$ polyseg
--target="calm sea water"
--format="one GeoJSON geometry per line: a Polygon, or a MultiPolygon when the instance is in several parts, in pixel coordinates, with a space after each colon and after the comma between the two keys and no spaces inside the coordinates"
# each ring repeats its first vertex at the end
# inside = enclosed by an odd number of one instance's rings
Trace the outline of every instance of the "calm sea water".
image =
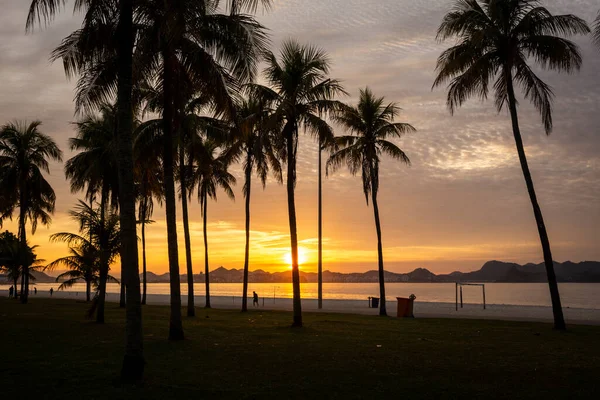
{"type": "MultiPolygon", "coordinates": [[[[550,298],[547,284],[539,283],[485,283],[487,304],[499,304],[545,306],[550,306],[550,298]]],[[[455,303],[455,283],[387,283],[386,288],[386,297],[391,300],[397,297],[407,297],[411,294],[415,294],[420,302],[444,302],[455,303]]],[[[600,283],[561,283],[559,286],[563,307],[600,309],[600,283]]],[[[366,300],[370,296],[379,297],[378,283],[324,283],[323,287],[324,299],[366,300]]],[[[292,297],[292,284],[249,283],[249,295],[255,290],[260,297],[267,297],[288,298],[292,297]]],[[[211,287],[211,296],[225,296],[240,297],[242,292],[242,283],[213,283],[211,287]]],[[[481,287],[463,287],[463,295],[464,303],[482,304],[482,292],[481,287]]],[[[317,283],[307,283],[301,285],[302,298],[317,298],[317,283]]],[[[148,294],[169,294],[169,283],[150,283],[148,287],[148,294]]],[[[36,284],[38,291],[48,291],[52,287],[56,290],[58,284],[36,284]]],[[[76,284],[67,291],[85,293],[85,284],[76,284]]],[[[204,295],[204,284],[195,283],[195,295],[200,296],[204,295]]],[[[119,286],[115,284],[108,284],[108,293],[119,293],[119,286]]],[[[182,283],[181,290],[182,295],[186,295],[188,286],[182,283]]],[[[0,285],[0,290],[8,290],[8,285],[0,285]]]]}

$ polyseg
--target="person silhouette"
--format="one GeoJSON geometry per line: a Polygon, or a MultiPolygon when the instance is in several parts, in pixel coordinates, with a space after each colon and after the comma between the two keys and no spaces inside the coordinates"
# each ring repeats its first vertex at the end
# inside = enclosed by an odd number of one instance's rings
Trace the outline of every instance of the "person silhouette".
{"type": "Polygon", "coordinates": [[[54,292],[53,288],[50,288],[50,296],[54,295],[53,294],[53,290],[54,292]]]}
{"type": "Polygon", "coordinates": [[[253,306],[258,307],[259,305],[259,299],[257,294],[254,290],[253,293],[253,306]]]}
{"type": "Polygon", "coordinates": [[[10,286],[9,291],[9,298],[12,298],[13,297],[13,293],[14,289],[13,286],[10,286]]]}
{"type": "Polygon", "coordinates": [[[34,294],[37,295],[37,289],[38,288],[34,287],[34,294]]]}

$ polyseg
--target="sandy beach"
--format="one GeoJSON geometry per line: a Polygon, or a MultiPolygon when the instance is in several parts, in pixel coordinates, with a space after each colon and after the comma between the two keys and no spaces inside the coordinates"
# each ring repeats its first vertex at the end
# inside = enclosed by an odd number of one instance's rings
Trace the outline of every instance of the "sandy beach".
{"type": "MultiPolygon", "coordinates": [[[[552,322],[552,311],[550,306],[536,306],[514,305],[488,304],[484,310],[482,305],[466,304],[457,311],[454,303],[426,302],[420,302],[416,300],[414,308],[414,314],[416,318],[461,318],[524,321],[552,322]]],[[[323,309],[319,311],[316,299],[302,299],[303,312],[343,313],[373,315],[378,315],[378,309],[368,308],[368,299],[362,300],[323,300],[323,309]]],[[[572,308],[564,307],[566,323],[578,324],[600,325],[600,309],[572,308]]],[[[258,309],[288,311],[292,311],[292,298],[271,298],[260,299],[258,309]]],[[[232,309],[241,309],[241,297],[226,296],[211,296],[211,304],[213,308],[232,309]]],[[[149,294],[146,302],[151,305],[169,305],[169,295],[163,294],[149,294]]],[[[52,297],[77,300],[84,300],[85,293],[63,292],[55,291],[52,297]]],[[[396,316],[396,302],[388,299],[387,307],[389,316],[396,316]]],[[[115,303],[119,301],[119,295],[115,293],[107,293],[107,301],[115,303]]],[[[204,305],[204,296],[195,296],[195,305],[201,309],[204,305]]],[[[31,294],[32,299],[50,297],[49,293],[40,291],[36,294],[31,294]]],[[[0,291],[0,296],[8,297],[8,290],[0,291]]],[[[182,295],[182,305],[187,305],[187,297],[182,295]]],[[[248,305],[252,309],[252,299],[248,299],[248,305]]]]}

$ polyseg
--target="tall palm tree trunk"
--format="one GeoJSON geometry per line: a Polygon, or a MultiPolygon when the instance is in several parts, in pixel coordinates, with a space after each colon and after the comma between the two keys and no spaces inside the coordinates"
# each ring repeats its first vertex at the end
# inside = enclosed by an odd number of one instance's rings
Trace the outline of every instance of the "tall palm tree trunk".
{"type": "Polygon", "coordinates": [[[542,247],[545,266],[548,280],[554,319],[554,328],[558,330],[565,330],[566,326],[563,314],[558,286],[553,264],[553,260],[548,236],[540,207],[538,203],[531,175],[529,168],[519,127],[515,96],[511,73],[508,69],[506,73],[508,99],[514,136],[521,166],[532,206],[542,247]]]}
{"type": "Polygon", "coordinates": [[[322,275],[322,150],[319,142],[318,152],[319,150],[318,161],[318,205],[318,309],[322,309],[323,294],[322,293],[323,280],[322,275]]]}
{"type": "MultiPolygon", "coordinates": [[[[103,324],[105,321],[105,303],[108,274],[109,267],[106,255],[106,249],[107,245],[104,230],[105,226],[107,194],[106,184],[103,184],[101,193],[100,210],[100,230],[99,235],[100,257],[99,286],[98,284],[98,299],[96,311],[96,322],[103,324]]],[[[125,264],[122,260],[122,266],[125,264]]]]}
{"type": "Polygon", "coordinates": [[[211,308],[210,295],[210,290],[209,267],[209,255],[207,237],[207,208],[208,196],[205,194],[203,194],[204,198],[203,211],[203,234],[205,253],[205,308],[211,308]]]}
{"type": "MultiPolygon", "coordinates": [[[[20,195],[19,229],[20,250],[23,254],[25,252],[27,247],[26,230],[25,222],[26,216],[26,205],[25,182],[21,182],[20,195]]],[[[28,301],[29,287],[29,265],[24,264],[22,265],[21,294],[21,303],[25,305],[28,301]]]]}
{"type": "Polygon", "coordinates": [[[181,305],[180,282],[178,258],[177,226],[176,215],[176,198],[175,194],[173,152],[173,132],[172,128],[174,117],[172,68],[174,56],[166,43],[163,52],[163,61],[164,65],[163,72],[164,100],[163,109],[164,137],[164,147],[163,156],[165,204],[166,214],[169,267],[171,299],[169,333],[169,340],[183,340],[184,336],[181,315],[181,305]]]}
{"type": "Polygon", "coordinates": [[[86,281],[86,302],[90,302],[91,298],[91,282],[88,278],[86,281]]]}
{"type": "Polygon", "coordinates": [[[194,281],[192,264],[191,243],[189,223],[188,209],[186,183],[187,185],[184,151],[184,146],[182,144],[179,150],[179,161],[180,183],[182,203],[182,217],[183,221],[185,245],[187,278],[188,288],[187,317],[195,317],[194,286],[194,281]]]}
{"type": "Polygon", "coordinates": [[[121,379],[126,382],[139,381],[143,376],[144,367],[143,348],[142,317],[137,246],[137,229],[136,225],[133,165],[132,65],[133,37],[133,0],[120,0],[118,55],[119,64],[118,98],[118,170],[120,190],[120,222],[121,244],[121,258],[124,269],[122,273],[122,278],[127,288],[126,315],[126,338],[125,351],[121,373],[121,379]]]}
{"type": "Polygon", "coordinates": [[[296,165],[296,153],[298,133],[296,126],[287,139],[287,145],[287,184],[288,210],[290,230],[292,266],[293,302],[293,322],[292,327],[302,327],[302,313],[300,291],[299,264],[298,261],[298,250],[297,227],[295,201],[294,191],[295,187],[296,165]]]}
{"type": "MultiPolygon", "coordinates": [[[[126,304],[126,286],[122,281],[120,288],[120,296],[119,307],[121,308],[125,308],[126,304]]],[[[122,264],[122,270],[123,268],[123,262],[122,264]]],[[[122,274],[123,276],[123,271],[122,274]]]]}
{"type": "Polygon", "coordinates": [[[146,304],[147,284],[147,267],[146,250],[145,231],[147,211],[147,197],[145,196],[143,200],[143,206],[142,204],[143,209],[142,218],[141,225],[142,223],[141,230],[142,252],[143,276],[143,288],[141,304],[144,305],[146,304]]]}
{"type": "Polygon", "coordinates": [[[249,252],[250,230],[250,208],[251,188],[252,166],[252,157],[249,149],[247,156],[245,176],[247,190],[245,202],[245,247],[244,266],[243,283],[242,312],[247,312],[248,285],[249,265],[249,252]]]}
{"type": "Polygon", "coordinates": [[[374,179],[373,178],[371,187],[372,189],[372,201],[377,235],[378,265],[378,273],[380,292],[380,303],[379,316],[387,316],[386,301],[385,287],[384,264],[383,260],[382,239],[379,211],[378,207],[377,198],[377,192],[374,179]]]}

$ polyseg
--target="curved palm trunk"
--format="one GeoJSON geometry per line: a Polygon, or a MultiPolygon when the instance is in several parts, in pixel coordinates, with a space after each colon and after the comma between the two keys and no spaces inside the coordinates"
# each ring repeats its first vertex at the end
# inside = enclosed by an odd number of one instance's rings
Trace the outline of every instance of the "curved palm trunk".
{"type": "Polygon", "coordinates": [[[211,308],[210,295],[210,290],[209,267],[209,257],[207,237],[207,197],[208,196],[204,195],[203,216],[203,233],[205,252],[205,292],[206,290],[205,298],[206,296],[205,304],[205,308],[211,308]]]}
{"type": "Polygon", "coordinates": [[[318,234],[318,309],[322,309],[323,294],[322,293],[323,280],[322,275],[322,149],[319,143],[318,168],[318,234]]]}
{"type": "Polygon", "coordinates": [[[378,273],[380,292],[380,303],[379,316],[387,316],[386,303],[385,285],[384,268],[383,258],[382,241],[382,237],[379,213],[377,199],[377,194],[375,188],[375,182],[373,182],[371,186],[372,188],[372,201],[377,235],[378,259],[378,273]]]}
{"type": "Polygon", "coordinates": [[[88,278],[86,281],[86,302],[90,302],[91,298],[91,282],[88,278]]]}
{"type": "Polygon", "coordinates": [[[563,314],[558,286],[553,264],[553,260],[548,236],[540,207],[538,203],[533,183],[525,153],[520,131],[517,112],[515,95],[510,70],[506,73],[508,98],[514,136],[520,162],[531,202],[539,234],[543,252],[545,266],[547,274],[554,319],[554,328],[558,330],[565,330],[566,326],[563,314]]]}
{"type": "Polygon", "coordinates": [[[143,276],[143,288],[141,304],[144,305],[146,304],[147,282],[147,267],[146,252],[145,229],[147,213],[147,197],[144,197],[143,204],[143,209],[142,218],[141,225],[142,223],[141,230],[142,252],[143,276]]]}
{"type": "Polygon", "coordinates": [[[163,61],[164,65],[163,72],[164,100],[163,108],[164,138],[163,165],[164,171],[164,185],[169,265],[171,299],[169,333],[169,340],[184,340],[181,312],[180,276],[179,274],[178,253],[175,188],[174,180],[173,145],[173,132],[172,128],[174,115],[172,67],[174,55],[166,44],[163,53],[163,61]]]}
{"type": "Polygon", "coordinates": [[[287,167],[287,183],[288,211],[290,232],[292,263],[293,306],[293,322],[292,327],[302,327],[302,315],[300,289],[298,254],[297,225],[296,219],[295,198],[294,194],[296,170],[296,146],[298,134],[296,127],[292,132],[291,132],[286,143],[288,163],[287,167]]]}
{"type": "Polygon", "coordinates": [[[248,285],[249,263],[249,252],[250,230],[250,206],[251,188],[252,166],[252,157],[250,152],[248,150],[245,175],[247,191],[245,202],[245,249],[244,266],[243,283],[242,312],[247,312],[248,285]]]}
{"type": "Polygon", "coordinates": [[[120,213],[121,257],[123,266],[122,279],[127,287],[126,322],[126,337],[125,352],[121,372],[121,379],[126,382],[132,382],[142,379],[144,370],[142,320],[137,243],[137,236],[133,166],[133,126],[132,103],[132,66],[133,36],[133,0],[120,0],[118,55],[119,64],[118,69],[119,74],[118,89],[118,143],[119,147],[118,158],[118,170],[120,190],[120,213]]]}
{"type": "Polygon", "coordinates": [[[184,154],[184,150],[183,146],[180,146],[179,153],[180,183],[182,202],[182,214],[184,231],[185,245],[186,259],[187,275],[188,291],[187,314],[188,317],[195,317],[194,286],[193,270],[192,265],[191,245],[188,210],[186,183],[186,174],[184,154]]]}

